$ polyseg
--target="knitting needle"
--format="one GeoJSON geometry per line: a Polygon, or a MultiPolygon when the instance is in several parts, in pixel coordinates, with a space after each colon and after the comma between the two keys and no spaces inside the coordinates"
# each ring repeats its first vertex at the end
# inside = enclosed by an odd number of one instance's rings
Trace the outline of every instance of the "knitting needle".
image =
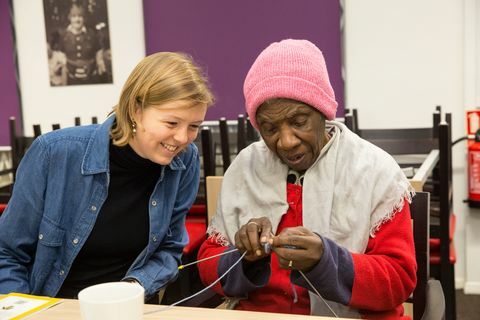
{"type": "MultiPolygon", "coordinates": [[[[220,256],[238,251],[238,248],[237,248],[218,254],[208,257],[202,259],[183,265],[178,266],[178,270],[181,270],[191,265],[195,264],[212,259],[220,256]]],[[[271,250],[271,244],[267,242],[268,243],[263,244],[264,249],[265,253],[269,254],[271,250]]],[[[272,235],[274,236],[275,235],[271,232],[272,235]]]]}
{"type": "Polygon", "coordinates": [[[227,254],[232,253],[239,250],[237,248],[218,254],[208,257],[192,262],[187,264],[178,266],[178,270],[180,270],[184,269],[184,268],[189,266],[195,264],[212,259],[216,257],[218,257],[227,254]]]}

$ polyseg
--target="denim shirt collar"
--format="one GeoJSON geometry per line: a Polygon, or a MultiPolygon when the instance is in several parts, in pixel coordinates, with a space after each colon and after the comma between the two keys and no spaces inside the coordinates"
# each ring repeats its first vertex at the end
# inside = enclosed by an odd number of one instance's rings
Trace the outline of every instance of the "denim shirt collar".
{"type": "MultiPolygon", "coordinates": [[[[83,175],[97,174],[109,171],[109,152],[110,134],[110,130],[116,118],[114,114],[113,114],[97,127],[90,138],[83,158],[81,171],[83,175]]],[[[186,166],[177,154],[172,160],[169,166],[171,170],[185,170],[186,166]]],[[[165,166],[162,166],[161,176],[163,177],[165,166]]]]}

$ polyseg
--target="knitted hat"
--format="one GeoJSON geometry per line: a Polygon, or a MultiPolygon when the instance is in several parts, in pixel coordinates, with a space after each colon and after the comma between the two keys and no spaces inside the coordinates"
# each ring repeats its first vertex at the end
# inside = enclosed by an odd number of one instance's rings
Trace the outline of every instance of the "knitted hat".
{"type": "Polygon", "coordinates": [[[273,98],[287,98],[303,102],[317,109],[331,121],[335,118],[337,106],[333,89],[329,81],[328,73],[322,52],[312,43],[306,40],[287,39],[282,41],[273,43],[260,53],[247,74],[244,84],[244,94],[246,102],[246,110],[254,127],[258,129],[258,125],[256,121],[256,111],[263,102],[273,98]]]}

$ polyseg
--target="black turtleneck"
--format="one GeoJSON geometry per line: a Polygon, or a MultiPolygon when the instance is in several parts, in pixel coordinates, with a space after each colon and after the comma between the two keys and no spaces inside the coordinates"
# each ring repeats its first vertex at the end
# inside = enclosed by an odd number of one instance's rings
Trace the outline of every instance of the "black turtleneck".
{"type": "Polygon", "coordinates": [[[110,181],[107,198],[99,212],[94,228],[76,258],[57,296],[67,298],[75,298],[80,290],[91,285],[105,282],[118,281],[122,279],[133,262],[147,245],[149,236],[149,200],[161,172],[161,166],[137,155],[129,145],[122,147],[115,146],[111,143],[109,148],[110,154],[110,181]]]}

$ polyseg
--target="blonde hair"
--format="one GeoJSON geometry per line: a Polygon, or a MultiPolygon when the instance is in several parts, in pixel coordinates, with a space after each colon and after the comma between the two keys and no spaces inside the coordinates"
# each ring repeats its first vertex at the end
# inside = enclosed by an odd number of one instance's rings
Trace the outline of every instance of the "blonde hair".
{"type": "Polygon", "coordinates": [[[214,97],[208,86],[206,77],[202,73],[200,68],[196,65],[191,57],[183,53],[165,52],[160,52],[145,57],[134,69],[123,86],[119,101],[112,111],[116,116],[116,124],[112,127],[111,134],[114,145],[123,146],[127,144],[133,136],[132,126],[134,122],[134,116],[137,106],[143,110],[153,105],[157,106],[172,101],[185,101],[185,107],[192,107],[198,105],[211,106],[214,102],[214,97]]]}

